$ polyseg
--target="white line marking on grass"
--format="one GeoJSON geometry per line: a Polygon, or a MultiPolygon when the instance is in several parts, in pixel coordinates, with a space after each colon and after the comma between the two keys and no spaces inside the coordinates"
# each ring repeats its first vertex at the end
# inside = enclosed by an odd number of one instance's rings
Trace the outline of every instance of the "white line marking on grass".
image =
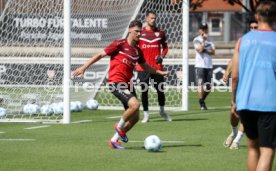
{"type": "Polygon", "coordinates": [[[0,132],[0,134],[4,134],[6,132],[0,132]]]}
{"type": "Polygon", "coordinates": [[[35,139],[0,139],[0,141],[35,141],[35,139]]]}
{"type": "MultiPolygon", "coordinates": [[[[162,143],[184,143],[184,141],[163,141],[161,140],[162,143]]],[[[134,143],[140,143],[145,141],[134,140],[129,141],[127,142],[134,143]]]]}
{"type": "Polygon", "coordinates": [[[43,126],[39,126],[33,127],[23,128],[29,130],[34,129],[38,129],[42,128],[51,127],[49,125],[45,125],[43,126]]]}
{"type": "Polygon", "coordinates": [[[79,123],[83,123],[92,122],[92,120],[82,120],[78,121],[70,122],[73,124],[79,123]]]}

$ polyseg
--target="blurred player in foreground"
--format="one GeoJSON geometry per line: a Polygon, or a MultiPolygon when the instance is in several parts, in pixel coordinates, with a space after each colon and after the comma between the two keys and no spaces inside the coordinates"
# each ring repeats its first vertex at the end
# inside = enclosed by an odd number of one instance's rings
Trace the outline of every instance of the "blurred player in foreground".
{"type": "Polygon", "coordinates": [[[276,32],[272,30],[272,26],[276,18],[276,3],[272,1],[261,1],[257,8],[255,16],[258,22],[258,31],[251,31],[243,36],[238,42],[236,46],[233,58],[232,83],[232,112],[238,115],[243,123],[245,132],[248,138],[248,159],[247,163],[249,171],[271,171],[275,154],[276,140],[276,75],[276,46],[275,42],[276,38],[276,32]]]}

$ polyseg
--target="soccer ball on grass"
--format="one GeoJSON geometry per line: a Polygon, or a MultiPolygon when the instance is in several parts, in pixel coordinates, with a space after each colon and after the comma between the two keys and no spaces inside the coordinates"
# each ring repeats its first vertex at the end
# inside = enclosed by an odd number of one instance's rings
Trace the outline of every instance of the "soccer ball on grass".
{"type": "Polygon", "coordinates": [[[162,146],[161,141],[159,137],[155,135],[151,135],[147,137],[144,142],[144,146],[147,151],[151,152],[155,152],[160,150],[162,146]]]}

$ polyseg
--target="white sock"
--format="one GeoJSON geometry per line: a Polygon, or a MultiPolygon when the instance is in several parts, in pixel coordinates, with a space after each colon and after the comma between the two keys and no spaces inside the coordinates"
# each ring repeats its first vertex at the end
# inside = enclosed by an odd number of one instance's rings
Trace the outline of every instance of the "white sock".
{"type": "Polygon", "coordinates": [[[237,143],[240,143],[241,138],[242,138],[244,133],[240,131],[238,131],[238,133],[236,137],[233,141],[237,143]]]}
{"type": "Polygon", "coordinates": [[[118,128],[121,129],[123,129],[125,125],[125,120],[124,122],[123,118],[121,118],[118,124],[118,128]]]}
{"type": "Polygon", "coordinates": [[[116,132],[111,139],[112,142],[116,142],[120,137],[118,133],[116,132]]]}
{"type": "Polygon", "coordinates": [[[144,117],[148,117],[149,115],[148,111],[144,111],[144,117]]]}
{"type": "Polygon", "coordinates": [[[160,106],[160,113],[164,113],[164,106],[160,106]]]}
{"type": "Polygon", "coordinates": [[[233,127],[232,125],[232,135],[236,136],[238,131],[238,128],[237,127],[233,127]]]}

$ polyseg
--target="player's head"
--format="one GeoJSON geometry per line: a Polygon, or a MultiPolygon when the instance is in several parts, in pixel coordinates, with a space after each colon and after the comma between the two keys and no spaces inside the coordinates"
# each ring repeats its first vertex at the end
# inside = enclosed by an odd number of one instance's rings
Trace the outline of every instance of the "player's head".
{"type": "Polygon", "coordinates": [[[256,10],[256,18],[258,22],[266,23],[272,26],[275,21],[276,15],[276,3],[272,1],[261,1],[256,10]]]}
{"type": "Polygon", "coordinates": [[[250,30],[254,30],[258,29],[258,22],[255,20],[250,20],[249,23],[249,28],[250,30]]]}
{"type": "Polygon", "coordinates": [[[146,22],[149,27],[155,27],[156,23],[157,14],[153,11],[147,11],[146,14],[146,22]]]}
{"type": "Polygon", "coordinates": [[[202,23],[199,27],[199,34],[206,33],[207,35],[208,31],[208,25],[206,23],[202,23]]]}
{"type": "Polygon", "coordinates": [[[134,41],[138,41],[142,30],[142,23],[138,20],[134,20],[130,22],[128,30],[128,37],[132,38],[134,41]]]}

